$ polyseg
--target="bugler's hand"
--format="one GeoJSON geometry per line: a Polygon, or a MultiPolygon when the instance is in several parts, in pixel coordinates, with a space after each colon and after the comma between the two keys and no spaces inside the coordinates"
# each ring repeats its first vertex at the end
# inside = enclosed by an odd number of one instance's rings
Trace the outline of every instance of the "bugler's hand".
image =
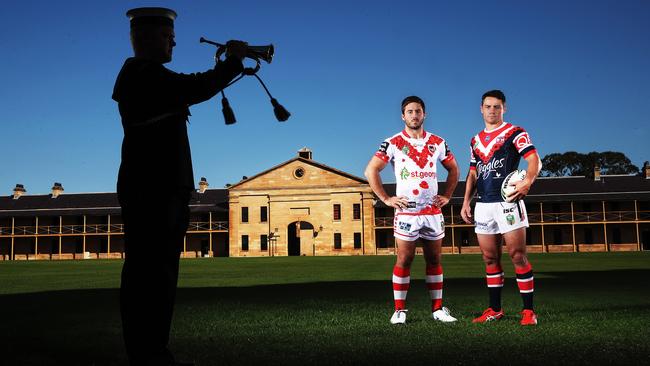
{"type": "Polygon", "coordinates": [[[243,41],[235,40],[231,40],[226,43],[226,57],[234,56],[241,60],[245,58],[247,53],[248,43],[243,41]]]}

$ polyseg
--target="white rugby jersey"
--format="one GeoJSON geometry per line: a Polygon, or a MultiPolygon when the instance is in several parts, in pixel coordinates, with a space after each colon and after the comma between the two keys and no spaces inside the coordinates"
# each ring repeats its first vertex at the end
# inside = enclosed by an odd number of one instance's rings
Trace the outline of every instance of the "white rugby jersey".
{"type": "Polygon", "coordinates": [[[374,155],[386,162],[392,162],[396,179],[396,196],[405,196],[409,200],[408,208],[398,211],[402,213],[419,214],[437,214],[442,212],[438,207],[433,206],[433,199],[438,190],[437,175],[437,161],[444,163],[454,160],[454,158],[445,141],[440,137],[425,131],[423,137],[419,139],[410,137],[405,130],[385,140],[374,155]]]}

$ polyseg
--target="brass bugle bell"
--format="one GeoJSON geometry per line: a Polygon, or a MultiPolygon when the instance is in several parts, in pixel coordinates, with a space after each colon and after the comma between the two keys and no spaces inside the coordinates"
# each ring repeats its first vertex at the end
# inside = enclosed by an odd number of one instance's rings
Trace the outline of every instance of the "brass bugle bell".
{"type": "MultiPolygon", "coordinates": [[[[247,46],[247,52],[246,57],[257,60],[261,59],[267,63],[271,63],[274,53],[274,48],[273,44],[262,46],[247,46]]],[[[201,37],[200,40],[201,43],[206,43],[214,45],[225,50],[227,45],[211,41],[201,37]]]]}

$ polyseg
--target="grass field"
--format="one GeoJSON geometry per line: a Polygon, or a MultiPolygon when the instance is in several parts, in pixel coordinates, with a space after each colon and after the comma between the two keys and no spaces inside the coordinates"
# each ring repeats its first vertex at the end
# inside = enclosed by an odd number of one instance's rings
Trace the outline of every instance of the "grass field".
{"type": "MultiPolygon", "coordinates": [[[[382,365],[491,364],[495,365],[558,364],[650,364],[650,252],[635,253],[543,254],[530,256],[535,272],[536,308],[540,322],[537,327],[521,327],[518,323],[521,304],[510,263],[505,263],[504,309],[507,317],[500,322],[482,325],[471,324],[471,319],[486,307],[487,297],[481,259],[478,255],[444,256],[445,282],[445,304],[460,321],[454,324],[439,324],[430,319],[430,304],[423,280],[425,267],[419,257],[414,266],[408,300],[408,325],[392,326],[388,321],[392,311],[392,294],[390,278],[394,257],[358,257],[224,258],[183,260],[171,344],[172,350],[183,359],[193,359],[200,365],[382,365]]],[[[120,261],[54,261],[48,262],[0,262],[0,365],[121,365],[126,363],[121,338],[118,307],[120,261]]]]}

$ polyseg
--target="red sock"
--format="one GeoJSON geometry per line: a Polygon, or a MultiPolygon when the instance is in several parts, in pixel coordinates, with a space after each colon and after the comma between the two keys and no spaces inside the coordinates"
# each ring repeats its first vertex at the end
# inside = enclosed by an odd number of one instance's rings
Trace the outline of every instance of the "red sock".
{"type": "Polygon", "coordinates": [[[406,299],[407,293],[410,286],[410,268],[404,268],[396,266],[394,266],[392,279],[394,299],[395,305],[395,310],[405,310],[406,299]]]}
{"type": "Polygon", "coordinates": [[[443,270],[441,265],[432,266],[427,264],[426,271],[426,284],[429,291],[432,303],[432,312],[442,308],[442,299],[443,277],[443,270]]]}

